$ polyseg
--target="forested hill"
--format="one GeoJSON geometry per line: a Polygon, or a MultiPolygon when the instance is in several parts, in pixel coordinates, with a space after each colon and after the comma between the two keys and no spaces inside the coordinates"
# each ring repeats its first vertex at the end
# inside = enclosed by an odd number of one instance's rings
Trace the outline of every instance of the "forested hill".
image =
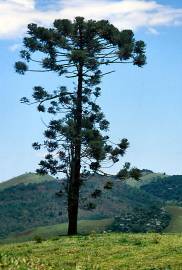
{"type": "MultiPolygon", "coordinates": [[[[52,180],[53,178],[46,176],[43,178],[35,174],[27,174],[4,183],[0,184],[1,189],[0,194],[0,237],[2,238],[6,237],[11,233],[18,233],[39,226],[44,226],[67,222],[67,199],[63,189],[62,192],[58,193],[62,185],[56,180],[52,180]],[[38,181],[36,184],[36,178],[38,181]]],[[[131,219],[132,213],[136,213],[132,224],[138,223],[140,216],[144,219],[143,213],[145,213],[146,223],[150,223],[148,219],[152,218],[156,220],[155,214],[160,215],[160,208],[162,207],[162,203],[157,199],[150,196],[144,191],[130,186],[114,177],[103,177],[96,175],[90,177],[81,187],[80,197],[79,220],[99,220],[107,218],[114,218],[122,216],[126,216],[126,220],[131,219]],[[129,212],[130,218],[127,217],[129,212]]],[[[122,230],[131,230],[124,221],[122,230]]]]}
{"type": "Polygon", "coordinates": [[[157,177],[155,180],[156,181],[152,181],[149,183],[143,184],[143,186],[141,188],[142,190],[155,196],[163,201],[167,203],[176,204],[182,206],[182,176],[180,175],[169,176],[164,178],[157,177]]]}

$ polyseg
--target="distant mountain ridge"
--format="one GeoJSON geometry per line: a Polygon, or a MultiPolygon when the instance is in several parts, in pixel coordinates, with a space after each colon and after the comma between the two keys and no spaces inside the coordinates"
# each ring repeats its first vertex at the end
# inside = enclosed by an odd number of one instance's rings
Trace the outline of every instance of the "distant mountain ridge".
{"type": "MultiPolygon", "coordinates": [[[[26,185],[35,183],[36,184],[48,181],[53,181],[56,179],[55,178],[49,175],[46,175],[42,176],[36,173],[31,172],[27,172],[23,174],[12,178],[6,181],[0,182],[0,191],[4,190],[5,189],[10,188],[17,185],[22,184],[26,185]]],[[[132,186],[138,187],[152,181],[156,179],[168,177],[165,174],[161,173],[155,173],[152,171],[147,169],[143,169],[142,171],[141,169],[142,175],[142,177],[140,181],[138,181],[138,182],[132,179],[130,179],[126,180],[126,183],[132,186]]]]}
{"type": "Polygon", "coordinates": [[[11,179],[0,183],[0,191],[1,191],[8,188],[22,184],[27,185],[31,183],[39,183],[47,181],[51,181],[55,179],[53,177],[49,175],[43,176],[41,176],[35,173],[29,172],[27,173],[25,173],[19,176],[15,177],[11,179]]]}

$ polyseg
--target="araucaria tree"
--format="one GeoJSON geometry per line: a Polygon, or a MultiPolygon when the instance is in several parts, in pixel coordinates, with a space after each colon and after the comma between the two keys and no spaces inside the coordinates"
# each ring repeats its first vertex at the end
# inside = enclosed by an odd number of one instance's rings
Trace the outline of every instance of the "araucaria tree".
{"type": "MultiPolygon", "coordinates": [[[[35,86],[33,90],[33,101],[29,101],[25,96],[21,101],[28,104],[37,103],[37,109],[41,112],[48,112],[54,116],[47,126],[44,135],[46,139],[42,144],[34,143],[33,146],[37,151],[42,147],[46,148],[48,153],[45,157],[45,159],[40,162],[38,172],[44,174],[50,173],[54,175],[60,173],[65,173],[67,180],[68,204],[68,218],[69,222],[68,231],[69,235],[77,234],[77,222],[79,199],[79,191],[82,180],[91,172],[104,173],[103,165],[107,161],[109,166],[118,162],[119,158],[123,156],[129,144],[127,139],[123,139],[118,143],[113,145],[106,133],[108,129],[109,124],[96,101],[102,91],[99,85],[103,76],[111,72],[101,68],[113,64],[129,63],[141,67],[146,63],[145,50],[145,45],[143,41],[135,41],[132,30],[126,30],[120,31],[106,20],[95,21],[91,20],[86,21],[81,17],[76,17],[73,22],[66,19],[55,20],[52,28],[39,27],[35,24],[28,24],[28,33],[24,40],[24,49],[20,53],[22,60],[15,63],[15,68],[18,73],[23,74],[28,71],[37,72],[54,72],[61,77],[71,78],[75,83],[74,89],[68,89],[64,86],[60,86],[55,90],[50,92],[40,86],[35,86]]],[[[138,179],[139,173],[136,168],[130,169],[129,164],[125,164],[124,168],[117,174],[122,178],[132,176],[138,179]]]]}

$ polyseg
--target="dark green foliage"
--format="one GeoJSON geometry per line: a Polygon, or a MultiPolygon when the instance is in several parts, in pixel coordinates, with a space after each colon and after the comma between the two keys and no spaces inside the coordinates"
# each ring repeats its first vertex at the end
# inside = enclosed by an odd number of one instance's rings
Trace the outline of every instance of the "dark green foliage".
{"type": "Polygon", "coordinates": [[[42,243],[43,239],[44,240],[41,236],[37,235],[35,237],[34,235],[34,240],[37,244],[42,243]]]}
{"type": "Polygon", "coordinates": [[[96,198],[100,196],[101,196],[102,192],[101,190],[97,189],[91,194],[92,198],[96,198]]]}
{"type": "Polygon", "coordinates": [[[131,168],[130,170],[130,163],[127,162],[123,167],[123,169],[122,169],[118,172],[117,177],[124,180],[125,179],[132,178],[136,180],[139,180],[142,175],[142,173],[139,169],[135,168],[131,168]]]}
{"type": "Polygon", "coordinates": [[[96,208],[96,204],[92,203],[94,202],[89,202],[86,206],[87,211],[88,210],[92,210],[96,208]]]}
{"type": "Polygon", "coordinates": [[[25,73],[28,69],[27,65],[23,62],[19,62],[21,61],[15,63],[15,69],[19,74],[24,75],[25,73]]]}
{"type": "Polygon", "coordinates": [[[179,205],[182,205],[182,176],[178,175],[180,176],[173,176],[165,177],[164,179],[158,178],[160,179],[154,179],[156,180],[149,183],[150,184],[144,185],[141,188],[141,189],[159,198],[165,202],[172,202],[179,205]]]}
{"type": "Polygon", "coordinates": [[[112,189],[113,185],[113,182],[109,181],[107,182],[106,183],[104,187],[104,189],[112,189]]]}

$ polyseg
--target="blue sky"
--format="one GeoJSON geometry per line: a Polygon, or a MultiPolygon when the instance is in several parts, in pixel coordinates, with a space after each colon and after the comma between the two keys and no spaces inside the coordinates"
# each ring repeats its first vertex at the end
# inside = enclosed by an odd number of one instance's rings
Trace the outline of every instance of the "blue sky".
{"type": "Polygon", "coordinates": [[[15,73],[13,68],[14,62],[18,60],[19,51],[27,23],[32,22],[37,22],[44,25],[49,25],[57,17],[68,17],[72,19],[76,15],[83,15],[87,18],[99,19],[104,18],[108,19],[119,28],[130,28],[134,30],[137,39],[143,39],[147,45],[147,65],[141,69],[128,65],[113,67],[116,71],[104,79],[101,85],[103,90],[100,102],[106,115],[110,122],[110,133],[114,141],[126,136],[130,142],[130,147],[122,162],[129,161],[136,167],[152,169],[157,172],[165,172],[169,174],[182,174],[182,105],[182,2],[171,0],[145,1],[139,0],[97,1],[83,0],[66,1],[0,0],[0,43],[1,53],[0,68],[1,72],[0,79],[0,117],[1,129],[0,136],[1,140],[0,163],[0,181],[5,180],[28,171],[34,171],[43,153],[35,152],[31,146],[32,142],[41,139],[44,128],[41,118],[45,119],[44,115],[39,114],[34,107],[22,105],[19,101],[22,96],[30,96],[33,86],[39,84],[51,89],[59,85],[65,85],[66,81],[56,77],[52,74],[29,74],[22,76],[15,73]]]}

